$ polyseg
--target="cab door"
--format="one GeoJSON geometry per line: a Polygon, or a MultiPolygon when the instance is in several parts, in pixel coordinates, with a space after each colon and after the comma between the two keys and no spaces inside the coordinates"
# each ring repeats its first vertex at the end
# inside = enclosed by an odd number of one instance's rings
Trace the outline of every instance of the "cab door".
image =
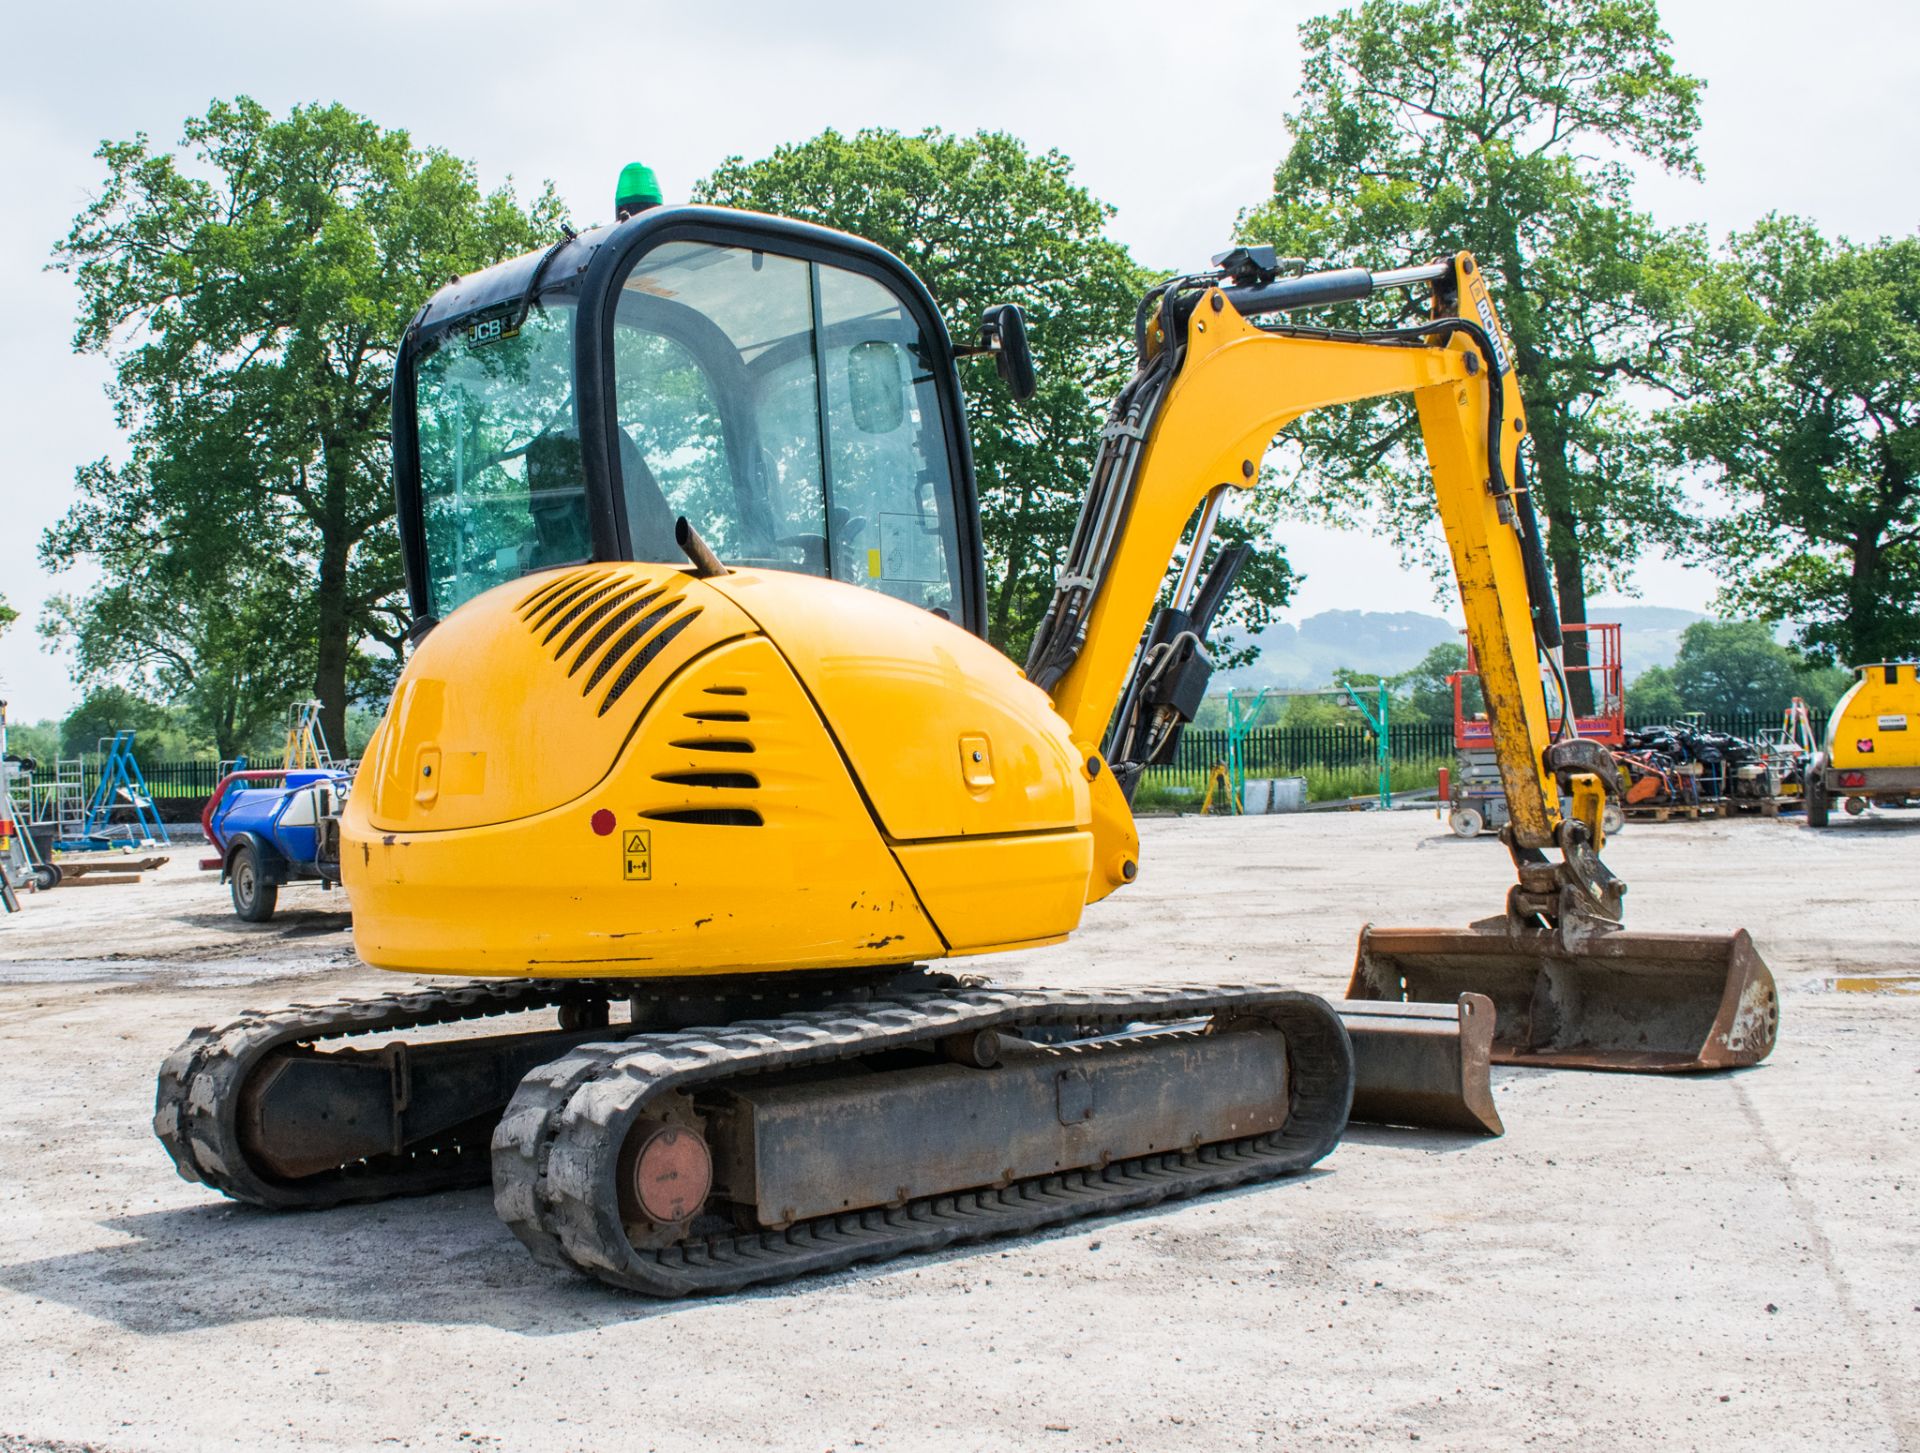
{"type": "Polygon", "coordinates": [[[984,589],[976,501],[951,344],[924,288],[896,259],[866,243],[818,228],[711,209],[663,209],[631,220],[594,262],[606,285],[584,290],[601,308],[599,362],[607,428],[596,462],[605,466],[629,559],[679,560],[671,535],[673,519],[684,515],[726,563],[824,576],[903,600],[982,634],[984,589]]]}

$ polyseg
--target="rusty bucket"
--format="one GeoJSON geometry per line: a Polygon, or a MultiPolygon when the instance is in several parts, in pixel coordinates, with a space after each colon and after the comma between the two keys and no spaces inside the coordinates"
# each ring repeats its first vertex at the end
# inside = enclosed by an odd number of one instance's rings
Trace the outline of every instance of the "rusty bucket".
{"type": "Polygon", "coordinates": [[[1505,1132],[1492,1096],[1489,1069],[1495,1016],[1492,1004],[1479,994],[1461,994],[1456,1002],[1443,1004],[1348,1000],[1333,1005],[1349,1035],[1355,1056],[1356,1082],[1350,1120],[1396,1126],[1445,1129],[1496,1136],[1505,1132]]]}
{"type": "Polygon", "coordinates": [[[1725,936],[1610,931],[1573,944],[1551,933],[1518,929],[1386,929],[1369,926],[1361,932],[1349,1000],[1449,1002],[1464,994],[1485,994],[1496,1012],[1491,1058],[1497,1064],[1645,1072],[1679,1072],[1743,1067],[1760,1062],[1774,1046],[1779,1002],[1772,977],[1744,929],[1725,936]]]}

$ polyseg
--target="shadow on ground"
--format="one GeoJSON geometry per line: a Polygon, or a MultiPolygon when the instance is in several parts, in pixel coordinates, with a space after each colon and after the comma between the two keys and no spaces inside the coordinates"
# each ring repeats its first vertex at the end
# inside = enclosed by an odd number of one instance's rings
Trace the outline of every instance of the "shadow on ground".
{"type": "Polygon", "coordinates": [[[1341,1138],[1341,1145],[1379,1146],[1421,1151],[1432,1154],[1448,1154],[1484,1148],[1496,1138],[1472,1133],[1368,1124],[1349,1124],[1341,1138]]]}
{"type": "MultiPolygon", "coordinates": [[[[122,1240],[90,1250],[0,1266],[0,1286],[52,1301],[142,1335],[164,1335],[280,1317],[373,1324],[483,1325],[529,1336],[557,1335],[666,1316],[718,1301],[768,1300],[815,1295],[881,1276],[894,1269],[992,1257],[1009,1246],[1087,1235],[1164,1215],[1184,1200],[1073,1222],[1029,1236],[989,1240],[716,1298],[667,1303],[617,1291],[572,1273],[539,1266],[495,1216],[489,1190],[479,1189],[309,1213],[275,1213],[220,1201],[109,1219],[98,1224],[122,1240]]],[[[1209,1202],[1297,1192],[1330,1171],[1315,1169],[1287,1179],[1210,1193],[1209,1202]]]]}

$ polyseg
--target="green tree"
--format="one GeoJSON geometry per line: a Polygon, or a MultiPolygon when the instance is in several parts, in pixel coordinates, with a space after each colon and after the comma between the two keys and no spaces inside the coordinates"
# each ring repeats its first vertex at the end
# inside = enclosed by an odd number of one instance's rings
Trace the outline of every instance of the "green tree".
{"type": "Polygon", "coordinates": [[[1666,417],[1670,435],[1685,457],[1710,468],[1736,508],[1705,531],[1710,557],[1725,580],[1721,606],[1767,619],[1797,621],[1799,643],[1818,654],[1863,663],[1920,654],[1920,238],[1859,246],[1827,239],[1805,219],[1775,216],[1730,239],[1726,257],[1694,295],[1698,321],[1685,360],[1693,397],[1666,417]]]}
{"type": "MultiPolygon", "coordinates": [[[[550,189],[524,208],[508,187],[483,195],[468,164],[335,104],[297,107],[280,118],[243,96],[186,122],[179,147],[154,149],[145,134],[99,147],[106,182],[54,252],[54,266],[73,275],[81,293],[75,348],[113,361],[115,410],[133,445],[125,465],[99,461],[79,471],[80,502],[42,540],[42,560],[55,571],[90,558],[102,567],[102,593],[126,592],[125,602],[88,598],[67,615],[88,657],[104,667],[178,652],[233,694],[260,690],[285,701],[286,670],[236,669],[230,635],[213,618],[230,601],[236,623],[282,611],[288,572],[302,582],[285,624],[304,643],[281,664],[304,659],[331,739],[344,739],[343,715],[366,644],[399,650],[403,618],[387,441],[392,360],[408,318],[446,277],[522,251],[556,235],[561,210],[550,189]],[[199,617],[194,625],[143,640],[172,608],[199,617]],[[167,598],[147,578],[164,558],[167,598]]],[[[201,704],[207,720],[244,721],[258,703],[201,704]]]]}
{"type": "MultiPolygon", "coordinates": [[[[1113,211],[1073,180],[1071,162],[1057,150],[1036,154],[1006,133],[954,136],[933,128],[913,136],[876,128],[847,137],[832,130],[753,162],[731,157],[692,190],[695,201],[748,208],[831,226],[877,242],[903,259],[928,285],[956,342],[972,342],[987,306],[1016,300],[1028,315],[1039,386],[1032,401],[1016,406],[998,385],[980,377],[966,397],[987,558],[989,635],[1018,660],[1047,601],[1089,478],[1103,420],[1098,402],[1118,391],[1131,369],[1133,312],[1149,277],[1104,230],[1113,211]]],[[[1291,592],[1292,575],[1278,551],[1262,550],[1243,572],[1226,618],[1256,629],[1291,592]]],[[[1227,541],[1249,538],[1246,524],[1231,519],[1219,533],[1227,541]]]]}
{"type": "Polygon", "coordinates": [[[1676,682],[1672,667],[1654,666],[1644,670],[1626,686],[1624,706],[1628,719],[1634,723],[1669,722],[1677,720],[1689,709],[1676,682]]]}
{"type": "Polygon", "coordinates": [[[50,776],[61,753],[61,729],[58,721],[44,719],[33,723],[7,725],[7,756],[33,763],[33,770],[50,776]]]}
{"type": "MultiPolygon", "coordinates": [[[[1631,386],[1668,386],[1688,288],[1703,263],[1698,233],[1664,231],[1630,205],[1632,158],[1693,176],[1700,83],[1676,69],[1652,0],[1368,0],[1301,26],[1306,60],[1291,149],[1276,171],[1273,199],[1242,217],[1242,236],[1324,264],[1392,267],[1470,249],[1483,266],[1508,326],[1531,433],[1532,481],[1549,527],[1548,552],[1564,618],[1585,621],[1587,589],[1617,576],[1649,540],[1675,546],[1683,539],[1682,495],[1657,458],[1657,436],[1627,394],[1631,386]]],[[[1419,431],[1410,401],[1392,400],[1314,415],[1285,437],[1289,509],[1345,523],[1371,514],[1406,552],[1434,563],[1432,486],[1410,451],[1419,431]]],[[[1411,322],[1424,301],[1402,293],[1400,314],[1386,321],[1411,322]]]]}
{"type": "Polygon", "coordinates": [[[0,595],[0,634],[4,634],[5,630],[18,619],[18,612],[7,604],[4,595],[0,595]]]}
{"type": "Polygon", "coordinates": [[[93,755],[120,730],[134,729],[136,756],[149,760],[192,755],[206,744],[184,728],[167,706],[118,685],[105,685],[87,693],[60,725],[61,754],[70,757],[93,755]]]}
{"type": "MultiPolygon", "coordinates": [[[[1467,659],[1466,647],[1456,642],[1440,642],[1431,648],[1421,661],[1407,671],[1393,678],[1396,694],[1394,709],[1397,720],[1449,723],[1453,720],[1454,698],[1449,676],[1465,670],[1467,659]]],[[[1479,710],[1477,680],[1462,684],[1467,694],[1466,707],[1470,712],[1479,710]]]]}
{"type": "Polygon", "coordinates": [[[1771,714],[1783,710],[1795,695],[1805,696],[1816,710],[1832,705],[1832,673],[1813,666],[1797,652],[1779,643],[1766,622],[1750,621],[1696,621],[1684,630],[1672,674],[1672,684],[1688,710],[1717,714],[1771,714]]]}
{"type": "Polygon", "coordinates": [[[115,558],[103,584],[83,598],[54,596],[40,625],[43,636],[73,644],[77,678],[90,684],[130,681],[141,694],[179,705],[184,723],[211,741],[223,760],[257,747],[283,719],[289,703],[305,696],[312,678],[313,636],[301,623],[309,585],[291,563],[251,550],[221,563],[217,579],[194,578],[191,551],[149,551],[145,534],[130,532],[102,542],[106,549],[153,557],[145,563],[115,558]]]}
{"type": "Polygon", "coordinates": [[[1345,692],[1336,695],[1301,695],[1288,698],[1281,724],[1290,728],[1358,727],[1364,725],[1364,719],[1345,692]]]}

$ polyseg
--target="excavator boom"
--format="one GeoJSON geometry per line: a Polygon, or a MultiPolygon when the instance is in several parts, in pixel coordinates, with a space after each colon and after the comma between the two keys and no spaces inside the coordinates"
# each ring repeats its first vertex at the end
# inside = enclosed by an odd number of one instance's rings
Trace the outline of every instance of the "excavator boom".
{"type": "MultiPolygon", "coordinates": [[[[1114,778],[1125,792],[1149,763],[1165,759],[1205,689],[1205,630],[1240,558],[1226,550],[1204,583],[1197,568],[1228,492],[1258,487],[1261,459],[1276,433],[1312,410],[1395,394],[1412,395],[1473,652],[1480,664],[1492,737],[1512,820],[1502,833],[1517,871],[1504,913],[1465,930],[1365,930],[1348,994],[1354,1000],[1454,1003],[1464,994],[1486,994],[1494,1004],[1493,1060],[1603,1069],[1691,1069],[1755,1063],[1771,1049],[1778,1013],[1772,979],[1744,932],[1721,936],[1633,934],[1620,929],[1625,885],[1601,862],[1606,802],[1621,793],[1610,755],[1574,732],[1541,528],[1525,475],[1526,416],[1505,336],[1481,271],[1465,252],[1421,268],[1283,276],[1269,250],[1244,249],[1221,258],[1225,273],[1174,280],[1142,312],[1139,373],[1111,410],[1100,461],[1055,596],[1028,658],[1028,676],[1050,693],[1078,743],[1107,738],[1114,778]],[[1371,332],[1311,326],[1295,315],[1390,288],[1430,287],[1433,307],[1426,323],[1371,332]],[[1169,605],[1152,609],[1188,524],[1195,532],[1169,605]]],[[[1114,813],[1095,822],[1131,833],[1131,822],[1114,813]]],[[[1129,845],[1096,841],[1096,858],[1129,845]]]]}

